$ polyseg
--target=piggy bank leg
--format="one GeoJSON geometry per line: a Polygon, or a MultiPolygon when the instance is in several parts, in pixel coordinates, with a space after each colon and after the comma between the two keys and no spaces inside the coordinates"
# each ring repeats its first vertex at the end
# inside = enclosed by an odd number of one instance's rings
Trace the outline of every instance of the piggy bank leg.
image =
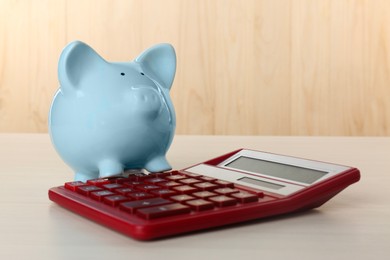
{"type": "Polygon", "coordinates": [[[160,172],[165,171],[173,169],[172,168],[167,161],[165,157],[166,156],[158,156],[149,161],[145,166],[145,169],[149,171],[150,172],[160,172]]]}
{"type": "Polygon", "coordinates": [[[122,174],[124,170],[124,168],[122,164],[115,160],[104,160],[100,162],[98,166],[99,170],[99,177],[101,178],[113,176],[122,174]]]}

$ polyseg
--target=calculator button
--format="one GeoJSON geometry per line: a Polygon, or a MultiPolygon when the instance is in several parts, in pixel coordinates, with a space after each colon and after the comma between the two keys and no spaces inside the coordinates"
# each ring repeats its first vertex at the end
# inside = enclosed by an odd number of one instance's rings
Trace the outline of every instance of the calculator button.
{"type": "Polygon", "coordinates": [[[209,182],[216,181],[216,179],[208,176],[203,176],[199,178],[201,179],[201,180],[209,182]]]}
{"type": "Polygon", "coordinates": [[[88,186],[79,186],[76,188],[76,192],[77,192],[84,195],[88,195],[92,192],[95,191],[102,190],[102,189],[96,186],[90,185],[86,185],[88,186]]]}
{"type": "Polygon", "coordinates": [[[177,193],[171,190],[167,189],[158,189],[160,190],[155,190],[151,191],[151,193],[157,196],[165,198],[168,197],[172,196],[176,194],[177,194],[177,193]]]}
{"type": "Polygon", "coordinates": [[[120,204],[120,209],[131,213],[135,213],[136,210],[141,208],[150,207],[171,203],[171,201],[161,198],[153,198],[151,199],[147,199],[143,200],[135,201],[124,202],[120,204]]]}
{"type": "Polygon", "coordinates": [[[178,195],[170,197],[170,199],[171,199],[178,202],[182,202],[195,199],[194,197],[186,194],[182,194],[184,195],[178,195]]]}
{"type": "Polygon", "coordinates": [[[154,196],[148,193],[144,192],[136,192],[132,193],[129,193],[126,195],[133,199],[137,200],[141,200],[150,198],[154,197],[154,196]]]}
{"type": "Polygon", "coordinates": [[[214,183],[222,187],[227,187],[234,188],[234,183],[229,182],[221,180],[216,180],[218,181],[214,181],[214,183]]]}
{"type": "Polygon", "coordinates": [[[120,184],[115,183],[111,183],[109,184],[102,185],[102,187],[111,191],[115,190],[116,189],[124,187],[120,184]]]}
{"type": "Polygon", "coordinates": [[[202,176],[202,175],[197,174],[188,172],[185,172],[184,174],[189,177],[194,178],[198,178],[202,176]]]}
{"type": "Polygon", "coordinates": [[[126,195],[131,192],[136,192],[136,190],[132,188],[124,187],[123,188],[119,188],[114,190],[116,192],[122,195],[126,195]]]}
{"type": "Polygon", "coordinates": [[[161,185],[160,186],[169,188],[177,186],[181,186],[182,184],[172,181],[167,182],[160,183],[157,185],[161,185]]]}
{"type": "Polygon", "coordinates": [[[153,178],[151,178],[144,181],[151,184],[157,184],[163,182],[164,182],[167,180],[157,177],[153,178]]]}
{"type": "Polygon", "coordinates": [[[231,196],[238,200],[241,203],[255,202],[258,201],[258,197],[257,195],[246,192],[240,192],[232,194],[231,195],[231,196]]]}
{"type": "Polygon", "coordinates": [[[105,184],[109,184],[110,182],[110,180],[106,179],[91,179],[93,180],[88,180],[87,183],[88,184],[90,185],[101,186],[105,184]]]}
{"type": "Polygon", "coordinates": [[[163,178],[167,176],[170,176],[171,174],[171,172],[161,172],[157,173],[154,173],[153,176],[155,176],[157,178],[163,178]]]}
{"type": "Polygon", "coordinates": [[[181,175],[177,174],[179,175],[175,175],[167,176],[166,179],[170,180],[175,181],[187,178],[185,176],[181,175]]]}
{"type": "Polygon", "coordinates": [[[215,203],[218,207],[222,207],[236,205],[237,202],[236,199],[225,196],[223,195],[219,195],[221,196],[217,196],[208,198],[208,200],[209,200],[215,203]]]}
{"type": "Polygon", "coordinates": [[[190,213],[191,211],[190,207],[177,203],[173,203],[175,204],[169,204],[160,206],[144,208],[137,210],[137,214],[141,217],[147,219],[152,219],[171,216],[182,214],[190,213]]]}
{"type": "Polygon", "coordinates": [[[219,187],[218,185],[208,182],[201,182],[203,183],[194,184],[193,186],[200,189],[201,190],[212,190],[219,187]]]}
{"type": "Polygon", "coordinates": [[[192,195],[197,197],[200,198],[204,198],[202,199],[208,198],[214,196],[218,195],[217,194],[209,191],[202,191],[198,192],[192,193],[192,195]]]}
{"type": "Polygon", "coordinates": [[[214,204],[212,202],[201,199],[197,199],[195,200],[191,200],[186,202],[186,204],[190,206],[193,210],[198,211],[208,210],[214,208],[214,204]]]}
{"type": "Polygon", "coordinates": [[[197,191],[198,191],[198,189],[187,185],[185,185],[181,186],[173,187],[172,189],[180,193],[182,193],[186,194],[191,193],[197,191]]]}
{"type": "Polygon", "coordinates": [[[144,184],[143,182],[137,181],[130,181],[128,182],[124,182],[123,185],[129,187],[133,188],[133,187],[144,184]]]}
{"type": "Polygon", "coordinates": [[[183,179],[179,180],[179,182],[185,184],[189,185],[199,183],[202,181],[192,178],[185,178],[187,179],[183,179]]]}
{"type": "Polygon", "coordinates": [[[121,184],[127,182],[135,181],[135,178],[128,177],[126,178],[118,178],[113,181],[113,183],[116,183],[121,184]]]}
{"type": "Polygon", "coordinates": [[[148,192],[149,191],[153,190],[160,189],[160,187],[152,184],[143,184],[145,185],[140,185],[136,186],[137,189],[148,192]]]}
{"type": "Polygon", "coordinates": [[[239,192],[239,190],[230,188],[228,187],[224,188],[215,189],[214,192],[215,192],[222,195],[228,195],[239,192]]]}
{"type": "Polygon", "coordinates": [[[112,196],[107,196],[103,198],[103,202],[112,206],[116,206],[120,203],[122,202],[129,201],[129,198],[122,195],[110,195],[112,196]]]}
{"type": "Polygon", "coordinates": [[[76,191],[76,188],[80,186],[86,186],[87,184],[83,182],[79,181],[76,181],[72,182],[68,182],[64,184],[66,185],[64,185],[66,189],[73,191],[76,191]]]}
{"type": "Polygon", "coordinates": [[[95,191],[90,193],[89,196],[94,199],[99,201],[103,201],[101,200],[106,196],[114,195],[116,194],[112,192],[107,190],[101,190],[99,191],[95,191]]]}

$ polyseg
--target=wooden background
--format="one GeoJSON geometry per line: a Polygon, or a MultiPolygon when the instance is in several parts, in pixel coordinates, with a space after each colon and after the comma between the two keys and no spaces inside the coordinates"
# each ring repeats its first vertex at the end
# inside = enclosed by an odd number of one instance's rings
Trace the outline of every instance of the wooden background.
{"type": "Polygon", "coordinates": [[[171,94],[176,108],[178,134],[296,135],[390,135],[390,1],[384,0],[159,0],[126,1],[111,0],[0,0],[0,132],[46,132],[48,111],[52,97],[58,86],[57,75],[57,63],[61,50],[69,42],[77,39],[87,42],[109,61],[121,61],[132,60],[144,49],[156,43],[169,42],[175,46],[178,58],[178,68],[171,94]]]}

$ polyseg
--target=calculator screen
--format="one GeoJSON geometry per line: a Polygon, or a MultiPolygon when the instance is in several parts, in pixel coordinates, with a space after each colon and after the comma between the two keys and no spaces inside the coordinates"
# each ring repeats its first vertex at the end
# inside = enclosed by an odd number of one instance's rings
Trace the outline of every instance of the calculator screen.
{"type": "Polygon", "coordinates": [[[236,169],[250,172],[257,173],[274,177],[282,178],[288,180],[311,184],[322,177],[328,173],[328,172],[321,171],[290,165],[273,162],[244,156],[241,156],[235,160],[225,165],[225,166],[236,169]]]}

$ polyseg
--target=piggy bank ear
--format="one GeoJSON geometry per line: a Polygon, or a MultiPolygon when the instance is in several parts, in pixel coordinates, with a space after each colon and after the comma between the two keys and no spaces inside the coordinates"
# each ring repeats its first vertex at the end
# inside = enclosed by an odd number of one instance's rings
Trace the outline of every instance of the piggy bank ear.
{"type": "Polygon", "coordinates": [[[73,89],[78,89],[80,86],[80,82],[82,78],[94,71],[97,67],[101,66],[106,63],[93,49],[84,43],[79,41],[75,41],[68,44],[64,49],[61,54],[59,61],[58,70],[58,74],[61,87],[63,89],[66,91],[73,89]]]}
{"type": "Polygon", "coordinates": [[[147,76],[161,84],[161,86],[169,90],[171,88],[174,78],[176,70],[176,56],[174,48],[169,44],[158,44],[146,50],[137,57],[135,61],[140,64],[144,72],[147,76]]]}

